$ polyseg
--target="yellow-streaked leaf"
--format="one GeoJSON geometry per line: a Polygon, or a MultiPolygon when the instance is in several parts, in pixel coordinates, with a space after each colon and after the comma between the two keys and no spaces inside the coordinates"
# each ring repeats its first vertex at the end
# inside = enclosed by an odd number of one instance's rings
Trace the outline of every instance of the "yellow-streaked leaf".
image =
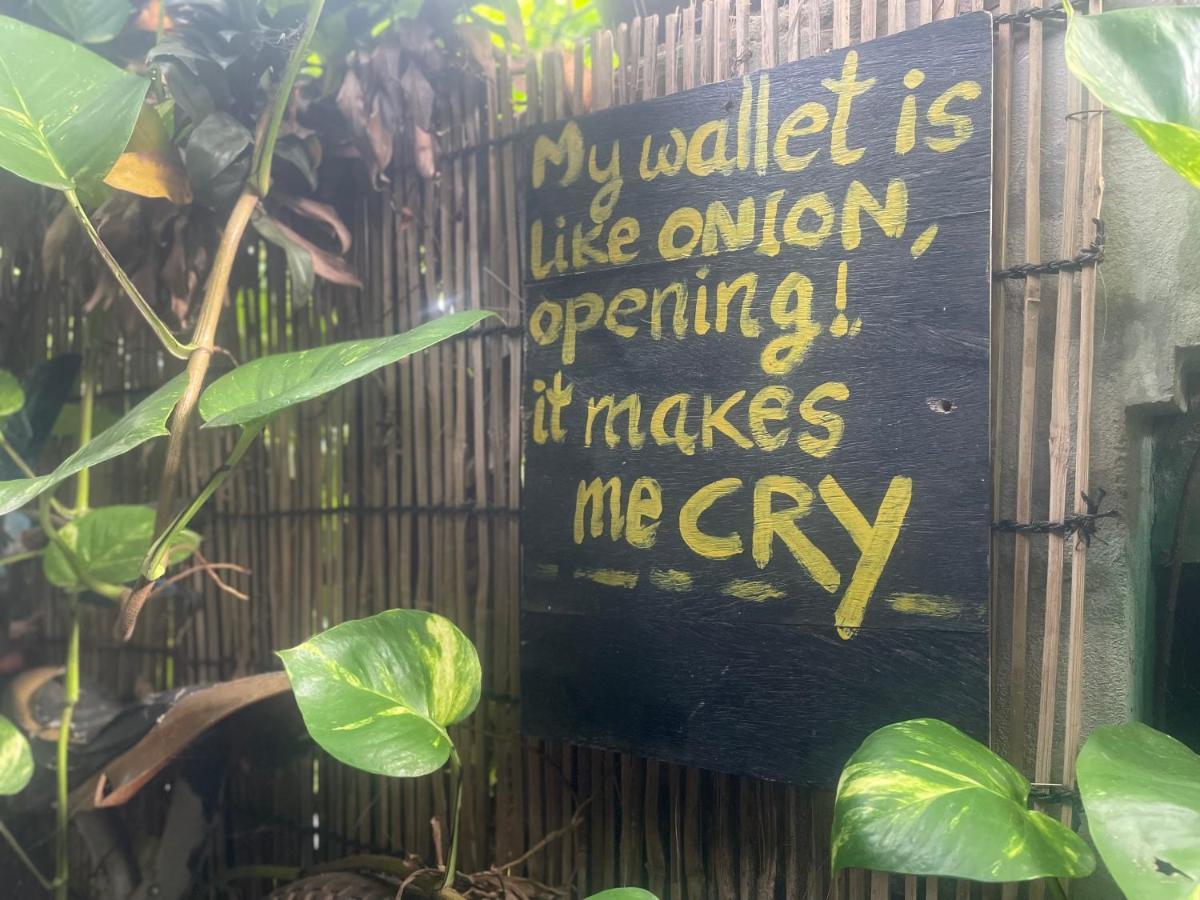
{"type": "Polygon", "coordinates": [[[435,771],[448,762],[453,746],[446,729],[471,714],[479,701],[481,685],[480,662],[474,645],[452,622],[438,615],[415,609],[391,609],[373,616],[340,624],[291,649],[279,652],[308,732],[321,747],[341,762],[365,771],[397,777],[415,777],[435,771]]]}
{"type": "Polygon", "coordinates": [[[1092,873],[1096,859],[1082,838],[1056,820],[1028,807],[1030,784],[1021,773],[986,747],[944,721],[917,719],[887,726],[872,733],[850,759],[842,772],[835,799],[831,854],[834,871],[853,866],[906,874],[943,876],[987,882],[1009,882],[1051,877],[1079,878],[1092,873]]]}
{"type": "Polygon", "coordinates": [[[31,779],[34,771],[31,750],[25,735],[6,717],[0,715],[0,796],[8,796],[19,793],[25,788],[31,779]]]}

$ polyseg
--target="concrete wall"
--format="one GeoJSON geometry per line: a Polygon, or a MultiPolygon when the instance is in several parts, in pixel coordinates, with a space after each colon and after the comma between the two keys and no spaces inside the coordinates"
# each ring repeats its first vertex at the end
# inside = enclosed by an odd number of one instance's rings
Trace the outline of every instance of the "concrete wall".
{"type": "MultiPolygon", "coordinates": [[[[1107,243],[1097,293],[1091,486],[1108,491],[1104,507],[1120,509],[1119,519],[1105,521],[1088,555],[1083,727],[1084,737],[1098,725],[1149,717],[1153,681],[1154,566],[1165,563],[1186,465],[1200,437],[1189,412],[1188,394],[1200,401],[1192,371],[1200,361],[1200,193],[1164,164],[1111,114],[1105,122],[1103,218],[1107,229],[1107,243]]],[[[1046,27],[1046,96],[1043,154],[1043,259],[1060,257],[1062,162],[1065,151],[1063,27],[1046,27]]],[[[1000,426],[1004,495],[1001,512],[1011,517],[1015,468],[1017,363],[1008,363],[1000,426]]],[[[1040,410],[1049,411],[1056,277],[1044,280],[1038,391],[1040,410]]],[[[1023,208],[1024,134],[1014,143],[1013,183],[1017,188],[1010,208],[1009,263],[1024,261],[1023,208]]],[[[1045,540],[1035,540],[1031,588],[1031,665],[1036,673],[1043,609],[1045,540]]],[[[1047,423],[1042,421],[1035,440],[1034,518],[1046,518],[1047,423]]],[[[1022,287],[1017,281],[1007,287],[1006,334],[1009,359],[1020,356],[1022,287]]],[[[1014,99],[1024,109],[1026,40],[1021,36],[1016,45],[1014,99]]],[[[1121,896],[1103,874],[1092,878],[1080,896],[1102,898],[1121,896]]],[[[1006,548],[998,557],[1002,599],[1011,596],[1011,557],[1006,548]]],[[[1007,658],[999,660],[997,690],[1006,699],[1007,658]]],[[[1200,560],[1200,526],[1193,527],[1196,537],[1190,559],[1200,560]]],[[[1065,658],[1060,665],[1060,698],[1065,687],[1065,658]]],[[[998,721],[998,738],[1006,744],[1005,721],[998,721]]],[[[997,626],[1006,630],[1011,624],[1001,611],[997,626]]],[[[1036,677],[1030,687],[1032,703],[1036,704],[1036,677]]]]}

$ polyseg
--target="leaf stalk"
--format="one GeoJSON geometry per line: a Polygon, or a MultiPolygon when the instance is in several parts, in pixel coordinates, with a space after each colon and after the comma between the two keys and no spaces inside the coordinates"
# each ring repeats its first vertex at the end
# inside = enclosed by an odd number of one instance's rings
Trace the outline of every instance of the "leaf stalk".
{"type": "Polygon", "coordinates": [[[168,353],[180,359],[187,359],[194,348],[179,341],[165,324],[157,315],[104,243],[73,189],[64,191],[68,204],[111,272],[140,313],[150,326],[168,353]]]}

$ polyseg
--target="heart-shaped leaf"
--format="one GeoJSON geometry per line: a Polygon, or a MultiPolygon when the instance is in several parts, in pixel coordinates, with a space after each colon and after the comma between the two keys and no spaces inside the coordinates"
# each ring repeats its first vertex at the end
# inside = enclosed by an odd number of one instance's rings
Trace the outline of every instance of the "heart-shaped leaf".
{"type": "Polygon", "coordinates": [[[334,627],[289,650],[279,651],[306,726],[316,743],[341,762],[372,773],[412,778],[435,771],[447,762],[453,746],[445,728],[469,716],[479,701],[481,680],[480,662],[473,644],[448,620],[435,614],[413,609],[396,609],[334,627]]]}
{"type": "Polygon", "coordinates": [[[0,369],[0,418],[8,417],[18,412],[23,408],[25,401],[24,392],[18,379],[8,370],[0,369]]]}
{"type": "Polygon", "coordinates": [[[14,723],[4,716],[0,716],[0,796],[9,796],[19,793],[27,786],[33,775],[33,762],[30,747],[25,736],[14,723]]]}
{"type": "Polygon", "coordinates": [[[121,32],[133,11],[128,0],[35,0],[35,4],[40,8],[73,39],[81,43],[102,43],[113,39],[121,32]]]}
{"type": "Polygon", "coordinates": [[[918,719],[887,726],[871,734],[853,755],[841,775],[835,804],[832,853],[834,868],[859,867],[910,874],[938,875],[988,882],[1007,882],[1049,877],[1082,877],[1094,870],[1094,856],[1080,837],[1052,818],[1027,808],[1030,783],[1011,765],[955,727],[934,719],[918,719]]]}
{"type": "MultiPolygon", "coordinates": [[[[115,505],[90,510],[63,526],[58,534],[94,580],[110,584],[124,584],[136,580],[140,573],[140,565],[155,538],[155,509],[139,505],[115,505]]],[[[59,546],[51,543],[43,557],[44,574],[49,582],[68,591],[80,591],[85,588],[59,546]]],[[[174,539],[168,564],[172,565],[186,560],[199,545],[201,536],[183,529],[174,539]]]]}
{"type": "Polygon", "coordinates": [[[630,887],[620,887],[606,890],[590,896],[585,900],[658,900],[657,896],[645,889],[630,887]]]}
{"type": "Polygon", "coordinates": [[[1072,72],[1103,103],[1121,118],[1154,152],[1195,186],[1200,187],[1200,7],[1181,5],[1120,10],[1094,15],[1071,15],[1065,49],[1067,62],[1072,72]]]}
{"type": "Polygon", "coordinates": [[[400,334],[385,337],[342,342],[307,350],[261,357],[226,374],[210,385],[201,397],[199,408],[207,427],[241,425],[264,418],[289,407],[322,395],[423,349],[462,332],[494,314],[486,311],[474,310],[447,315],[400,334]]]}
{"type": "Polygon", "coordinates": [[[120,420],[70,456],[49,475],[4,481],[0,481],[0,515],[13,511],[80,471],[121,455],[153,438],[167,434],[166,421],[186,386],[186,373],[181,373],[141,402],[120,420]]]}
{"type": "Polygon", "coordinates": [[[0,16],[0,166],[30,181],[61,190],[74,190],[83,182],[103,179],[128,143],[150,81],[127,72],[77,44],[14,19],[0,16]]]}
{"type": "Polygon", "coordinates": [[[1091,835],[1112,876],[1126,896],[1140,900],[1196,900],[1200,895],[1200,757],[1180,742],[1141,723],[1099,727],[1091,734],[1077,760],[1077,777],[1091,835]]]}

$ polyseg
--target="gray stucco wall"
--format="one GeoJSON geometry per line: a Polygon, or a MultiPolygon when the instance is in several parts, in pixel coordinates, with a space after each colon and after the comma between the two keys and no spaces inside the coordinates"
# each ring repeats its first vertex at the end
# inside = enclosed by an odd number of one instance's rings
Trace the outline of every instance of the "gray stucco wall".
{"type": "MultiPolygon", "coordinates": [[[[1107,244],[1097,292],[1091,487],[1107,490],[1106,508],[1119,508],[1119,519],[1106,521],[1089,551],[1086,594],[1083,737],[1098,725],[1148,717],[1152,692],[1154,567],[1163,562],[1163,538],[1173,527],[1184,467],[1197,438],[1187,399],[1200,351],[1200,191],[1196,191],[1109,114],[1105,122],[1103,218],[1107,229],[1107,244]]],[[[1065,70],[1062,51],[1064,28],[1046,28],[1046,99],[1042,169],[1043,259],[1060,257],[1060,209],[1065,145],[1065,70]]],[[[1006,289],[1007,372],[1000,428],[1004,494],[1000,513],[1011,516],[1015,467],[1022,291],[1019,281],[1006,289]]],[[[1040,426],[1035,439],[1034,518],[1046,517],[1047,430],[1057,278],[1043,280],[1038,392],[1040,426]]],[[[1015,135],[1008,242],[1010,262],[1024,261],[1021,189],[1024,172],[1024,133],[1015,135]]],[[[1031,585],[1031,666],[1036,673],[1043,609],[1045,540],[1035,540],[1031,585]]],[[[1021,35],[1016,44],[1014,96],[1024,109],[1027,43],[1021,35]]],[[[1105,876],[1099,874],[1080,892],[1083,897],[1121,897],[1105,876]]],[[[1011,597],[1011,557],[1006,547],[998,556],[1001,598],[1011,597]]],[[[1007,658],[999,660],[997,692],[1006,702],[1007,658]]],[[[1200,525],[1196,526],[1193,558],[1200,560],[1200,525]]],[[[1060,699],[1065,688],[1065,658],[1060,663],[1060,699]]],[[[1011,625],[1001,609],[996,627],[1007,629],[1011,625]]],[[[998,721],[998,738],[1005,745],[1004,721],[998,721]]],[[[1036,705],[1036,676],[1029,696],[1036,705]]]]}

